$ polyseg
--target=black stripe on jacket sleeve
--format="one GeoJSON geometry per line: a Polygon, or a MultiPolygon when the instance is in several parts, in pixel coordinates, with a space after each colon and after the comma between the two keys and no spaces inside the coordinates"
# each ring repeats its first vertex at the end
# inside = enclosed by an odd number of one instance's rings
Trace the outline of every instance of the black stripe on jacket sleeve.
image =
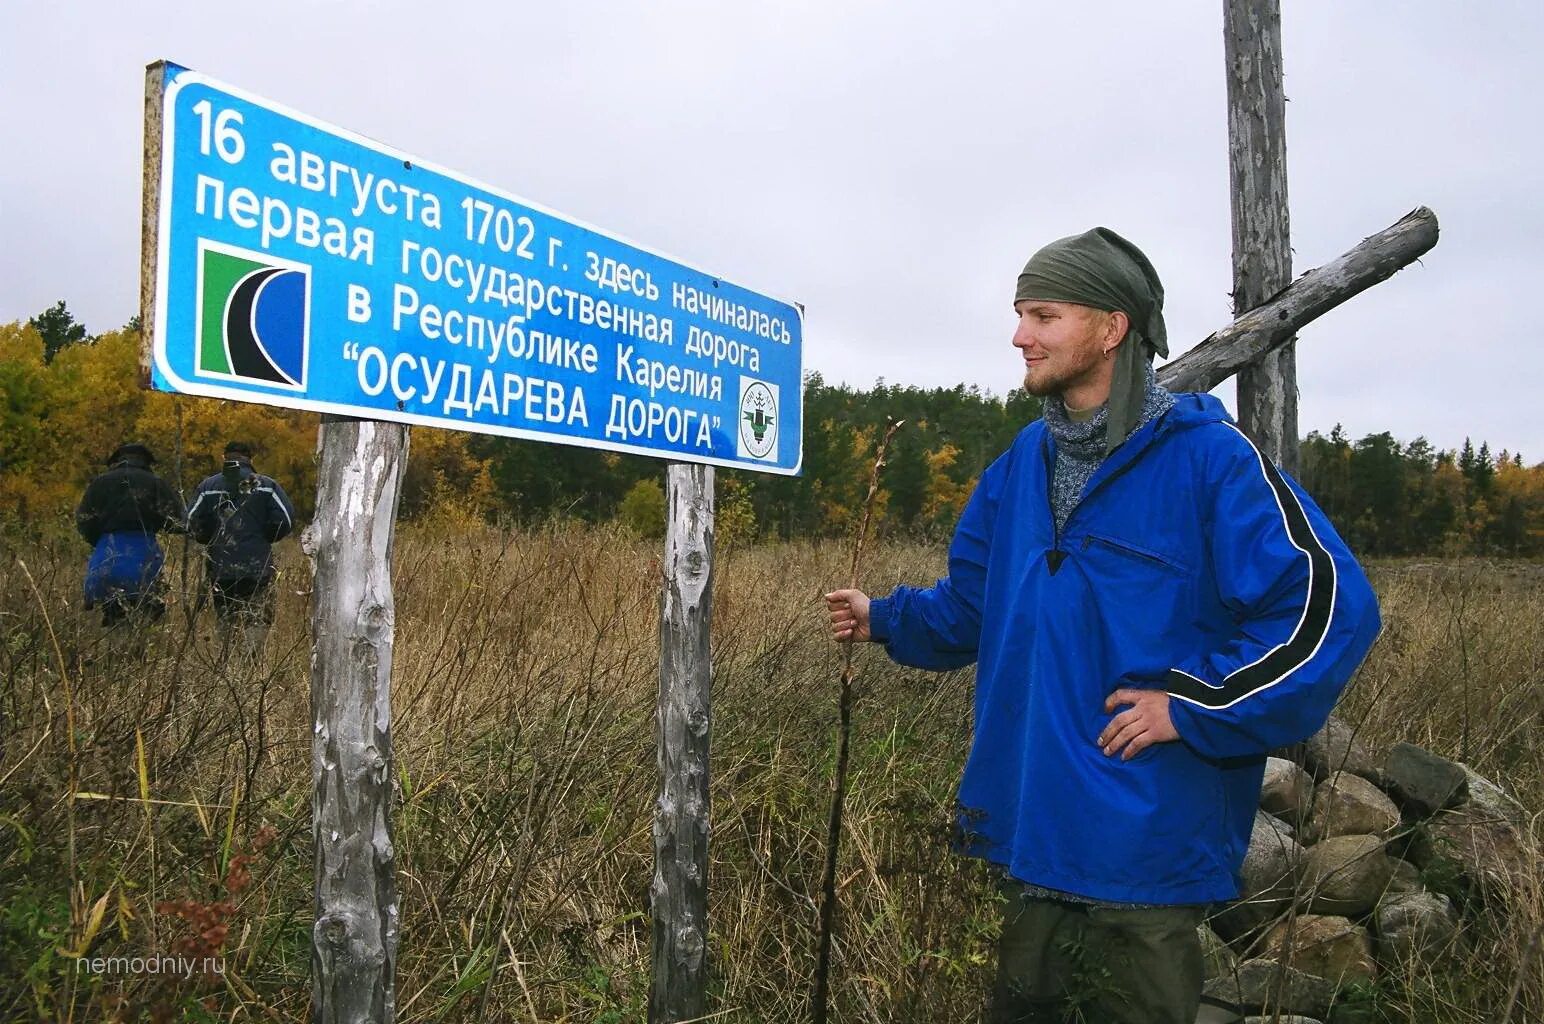
{"type": "Polygon", "coordinates": [[[1175,668],[1168,673],[1165,687],[1171,695],[1210,709],[1224,709],[1277,684],[1316,654],[1328,633],[1335,602],[1337,580],[1334,559],[1315,533],[1301,504],[1276,467],[1244,433],[1228,423],[1251,447],[1274,498],[1290,542],[1308,559],[1308,587],[1299,619],[1289,637],[1256,660],[1233,671],[1216,687],[1175,668]]]}

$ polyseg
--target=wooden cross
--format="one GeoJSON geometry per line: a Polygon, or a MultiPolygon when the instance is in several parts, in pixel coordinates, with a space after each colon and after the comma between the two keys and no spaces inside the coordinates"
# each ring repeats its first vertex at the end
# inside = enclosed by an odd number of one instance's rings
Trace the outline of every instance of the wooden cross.
{"type": "MultiPolygon", "coordinates": [[[[1300,281],[1292,285],[1279,0],[1224,0],[1224,39],[1227,78],[1234,312],[1239,321],[1221,334],[1228,335],[1247,320],[1261,330],[1260,308],[1269,302],[1282,323],[1292,320],[1292,331],[1273,333],[1261,354],[1238,367],[1238,415],[1240,426],[1276,464],[1295,474],[1298,469],[1298,432],[1295,333],[1298,327],[1417,258],[1437,243],[1436,217],[1423,207],[1316,274],[1310,302],[1300,281]]],[[[1207,378],[1205,387],[1187,379],[1177,363],[1166,367],[1160,378],[1172,390],[1207,390],[1225,378],[1207,378]]]]}

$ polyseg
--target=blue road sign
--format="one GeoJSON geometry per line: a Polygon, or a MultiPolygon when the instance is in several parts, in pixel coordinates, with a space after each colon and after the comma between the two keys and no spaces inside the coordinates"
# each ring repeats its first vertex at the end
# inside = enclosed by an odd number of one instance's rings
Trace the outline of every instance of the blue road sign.
{"type": "Polygon", "coordinates": [[[782,474],[798,474],[802,456],[802,307],[761,294],[530,202],[169,63],[151,65],[150,161],[159,137],[159,165],[147,169],[147,214],[155,224],[155,252],[147,256],[150,386],[160,390],[510,436],[782,474]]]}

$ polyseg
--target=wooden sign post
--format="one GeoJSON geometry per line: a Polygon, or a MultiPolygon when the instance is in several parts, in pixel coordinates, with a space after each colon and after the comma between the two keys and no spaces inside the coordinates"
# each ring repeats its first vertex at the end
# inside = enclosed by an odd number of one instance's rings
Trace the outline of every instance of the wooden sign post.
{"type": "Polygon", "coordinates": [[[709,779],[711,668],[710,632],[712,609],[714,534],[714,469],[709,466],[672,463],[667,470],[667,513],[660,620],[660,672],[656,725],[660,789],[653,822],[655,870],[649,896],[652,921],[652,974],[648,1018],[651,1024],[667,1024],[696,1019],[705,1013],[708,938],[707,909],[710,822],[709,779]]]}
{"type": "Polygon", "coordinates": [[[313,562],[311,694],[315,899],[312,952],[312,1016],[317,1021],[392,1021],[395,1013],[394,972],[400,922],[391,821],[392,788],[394,775],[390,696],[395,614],[391,572],[394,526],[408,450],[408,429],[405,425],[327,416],[320,427],[317,514],[302,541],[313,562]]]}

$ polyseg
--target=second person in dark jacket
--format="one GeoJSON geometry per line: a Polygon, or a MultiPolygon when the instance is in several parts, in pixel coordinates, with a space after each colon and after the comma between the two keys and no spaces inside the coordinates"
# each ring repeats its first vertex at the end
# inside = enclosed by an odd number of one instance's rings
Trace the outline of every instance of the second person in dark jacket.
{"type": "Polygon", "coordinates": [[[273,614],[272,584],[275,577],[271,546],[292,532],[295,518],[294,506],[276,480],[253,470],[251,447],[236,441],[226,445],[222,470],[201,482],[190,505],[187,530],[194,539],[205,546],[206,568],[222,641],[222,658],[236,639],[248,657],[255,657],[261,651],[273,614]]]}

